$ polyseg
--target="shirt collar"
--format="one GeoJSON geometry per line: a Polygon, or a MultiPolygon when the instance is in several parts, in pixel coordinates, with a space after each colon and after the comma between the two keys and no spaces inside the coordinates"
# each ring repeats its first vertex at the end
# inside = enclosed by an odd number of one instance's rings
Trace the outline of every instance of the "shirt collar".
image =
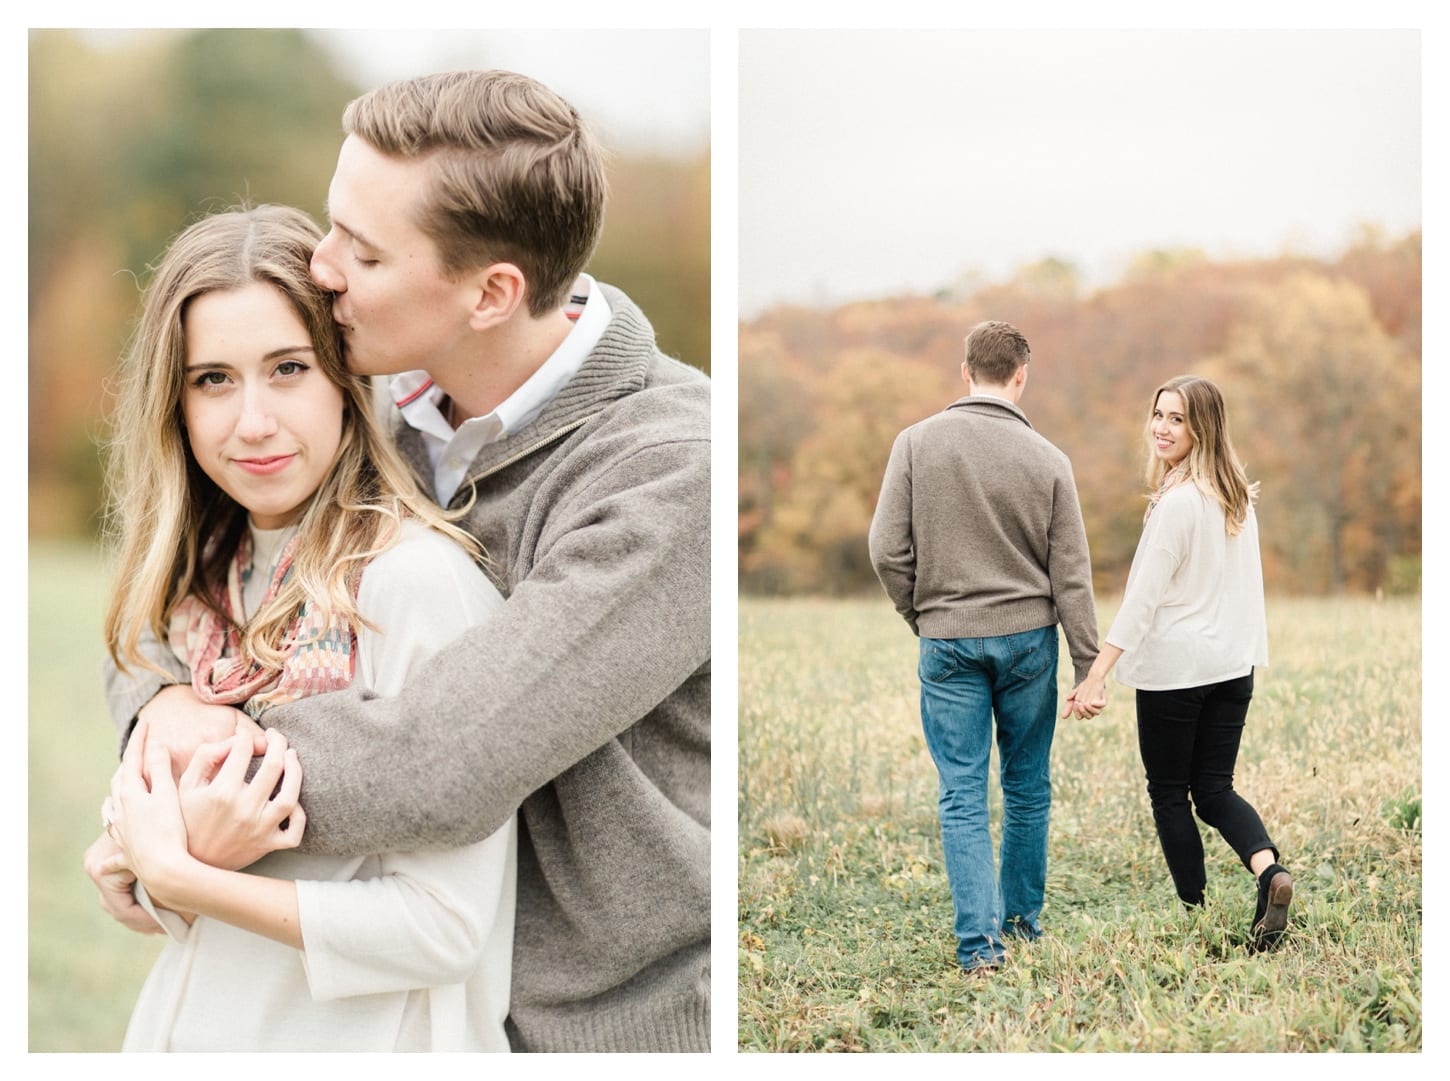
{"type": "MultiPolygon", "coordinates": [[[[515,391],[489,414],[466,422],[459,429],[485,421],[496,430],[493,439],[503,439],[529,425],[579,370],[602,336],[609,322],[611,311],[608,302],[592,277],[581,273],[574,285],[566,313],[574,322],[569,334],[544,363],[515,391]]],[[[390,391],[394,402],[409,425],[425,433],[447,440],[455,433],[440,409],[445,396],[424,370],[401,373],[391,378],[390,391]]]]}

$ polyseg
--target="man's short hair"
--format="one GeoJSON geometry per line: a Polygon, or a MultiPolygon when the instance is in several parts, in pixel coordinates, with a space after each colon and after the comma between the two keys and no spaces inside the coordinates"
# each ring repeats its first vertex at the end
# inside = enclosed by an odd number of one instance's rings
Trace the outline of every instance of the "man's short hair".
{"type": "Polygon", "coordinates": [[[526,279],[529,312],[538,317],[564,304],[573,281],[588,263],[601,234],[606,187],[602,152],[575,109],[547,87],[523,75],[504,71],[464,71],[428,75],[383,85],[348,104],[342,127],[390,157],[430,160],[436,174],[431,190],[424,195],[417,225],[437,244],[442,272],[454,276],[498,262],[514,262],[526,279]]]}
{"type": "Polygon", "coordinates": [[[1024,335],[1013,325],[1000,321],[986,321],[974,326],[965,339],[966,363],[973,382],[999,386],[1007,384],[1019,368],[1031,360],[1029,345],[1024,335]]]}

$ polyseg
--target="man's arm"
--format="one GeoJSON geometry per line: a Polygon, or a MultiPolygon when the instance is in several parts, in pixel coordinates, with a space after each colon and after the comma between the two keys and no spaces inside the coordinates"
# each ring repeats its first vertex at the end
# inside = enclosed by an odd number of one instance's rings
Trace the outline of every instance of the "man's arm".
{"type": "Polygon", "coordinates": [[[1079,502],[1070,466],[1066,464],[1055,486],[1048,552],[1048,576],[1054,604],[1067,641],[1076,679],[1080,684],[1099,652],[1097,624],[1089,550],[1079,502]]]}
{"type": "Polygon", "coordinates": [[[272,708],[265,717],[297,749],[306,771],[302,800],[309,824],[302,846],[309,851],[352,853],[433,848],[471,843],[496,831],[529,795],[637,723],[709,662],[709,443],[701,438],[650,446],[614,461],[552,512],[532,569],[491,622],[470,631],[412,674],[400,695],[382,700],[355,688],[272,708]]]}
{"type": "Polygon", "coordinates": [[[124,673],[107,653],[103,665],[103,678],[108,707],[117,730],[119,751],[123,751],[140,713],[164,688],[175,684],[190,685],[190,671],[169,646],[158,641],[148,628],[142,631],[138,641],[138,650],[148,660],[166,671],[169,677],[138,665],[129,665],[124,673]]]}
{"type": "Polygon", "coordinates": [[[917,633],[917,613],[914,607],[915,571],[915,556],[912,526],[912,500],[909,438],[904,431],[897,438],[893,446],[869,532],[868,541],[871,562],[888,596],[913,631],[917,633]]]}

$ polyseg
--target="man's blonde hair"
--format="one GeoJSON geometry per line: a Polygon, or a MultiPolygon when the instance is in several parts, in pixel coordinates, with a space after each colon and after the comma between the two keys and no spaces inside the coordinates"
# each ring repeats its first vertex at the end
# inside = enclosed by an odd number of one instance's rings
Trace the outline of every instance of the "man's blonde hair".
{"type": "Polygon", "coordinates": [[[543,85],[523,75],[504,71],[463,71],[422,76],[385,85],[349,103],[343,115],[343,128],[387,156],[426,160],[433,166],[433,184],[421,200],[418,225],[437,245],[442,272],[451,276],[499,262],[512,262],[524,273],[530,314],[540,317],[564,304],[573,281],[588,263],[601,234],[606,187],[602,152],[574,107],[543,85]]]}

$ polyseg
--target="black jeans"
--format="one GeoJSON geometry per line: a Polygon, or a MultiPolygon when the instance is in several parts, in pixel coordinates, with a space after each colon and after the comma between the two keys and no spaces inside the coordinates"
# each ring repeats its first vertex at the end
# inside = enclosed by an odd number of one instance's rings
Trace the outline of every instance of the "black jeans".
{"type": "Polygon", "coordinates": [[[1207,686],[1161,691],[1136,691],[1139,744],[1156,830],[1178,894],[1186,904],[1202,904],[1206,879],[1202,842],[1190,808],[1190,797],[1200,819],[1218,830],[1248,868],[1252,854],[1268,847],[1278,856],[1257,812],[1232,787],[1233,773],[1253,687],[1252,674],[1207,686]]]}

